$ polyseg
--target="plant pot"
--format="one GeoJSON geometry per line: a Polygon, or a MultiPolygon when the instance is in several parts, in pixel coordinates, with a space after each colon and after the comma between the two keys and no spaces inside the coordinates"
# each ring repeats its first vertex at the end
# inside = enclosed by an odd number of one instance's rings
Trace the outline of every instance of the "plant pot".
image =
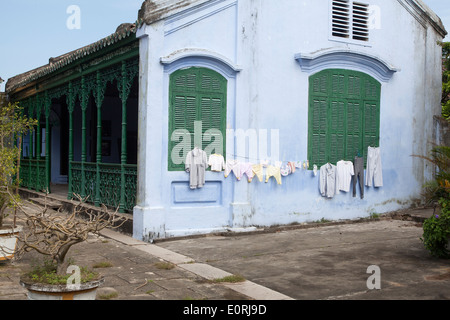
{"type": "Polygon", "coordinates": [[[29,283],[22,279],[20,280],[20,284],[28,290],[28,300],[96,300],[96,295],[97,289],[104,281],[103,276],[101,279],[80,284],[77,288],[65,285],[55,285],[36,283],[29,283]]]}
{"type": "Polygon", "coordinates": [[[22,229],[21,225],[14,228],[11,226],[5,226],[0,229],[0,261],[10,260],[14,258],[14,256],[18,240],[18,234],[22,229]]]}

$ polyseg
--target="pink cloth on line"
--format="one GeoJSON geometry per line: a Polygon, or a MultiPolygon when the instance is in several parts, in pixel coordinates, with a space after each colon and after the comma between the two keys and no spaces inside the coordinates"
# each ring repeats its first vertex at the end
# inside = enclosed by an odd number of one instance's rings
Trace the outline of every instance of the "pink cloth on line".
{"type": "Polygon", "coordinates": [[[253,167],[253,165],[254,164],[241,162],[240,165],[240,180],[246,173],[248,181],[251,182],[254,176],[253,167]]]}

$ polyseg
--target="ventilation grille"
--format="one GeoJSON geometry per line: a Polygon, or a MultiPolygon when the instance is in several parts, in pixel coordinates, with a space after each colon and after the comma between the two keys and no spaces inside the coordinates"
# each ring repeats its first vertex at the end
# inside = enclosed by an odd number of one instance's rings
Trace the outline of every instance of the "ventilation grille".
{"type": "Polygon", "coordinates": [[[350,26],[351,22],[350,11],[350,6],[348,0],[333,0],[332,27],[332,35],[337,37],[348,38],[350,37],[350,26]]]}
{"type": "Polygon", "coordinates": [[[369,29],[368,25],[369,13],[369,5],[355,2],[353,4],[353,17],[352,21],[353,39],[358,40],[365,41],[369,41],[369,29]]]}
{"type": "Polygon", "coordinates": [[[357,2],[352,2],[349,0],[333,0],[332,5],[332,36],[337,37],[362,41],[369,42],[369,28],[368,24],[369,16],[369,5],[357,2]]]}

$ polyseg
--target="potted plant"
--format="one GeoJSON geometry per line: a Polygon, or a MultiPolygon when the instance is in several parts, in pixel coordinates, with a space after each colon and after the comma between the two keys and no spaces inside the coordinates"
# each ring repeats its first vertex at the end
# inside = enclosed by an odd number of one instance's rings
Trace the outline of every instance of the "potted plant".
{"type": "Polygon", "coordinates": [[[16,225],[15,215],[12,224],[7,225],[4,222],[11,208],[15,214],[15,202],[20,201],[17,192],[20,181],[19,176],[20,160],[22,140],[22,135],[30,131],[37,123],[37,121],[29,118],[23,114],[21,107],[17,103],[13,104],[9,103],[6,105],[0,105],[0,261],[9,260],[13,258],[17,242],[17,236],[21,227],[16,225]],[[10,191],[15,190],[15,195],[10,191]]]}
{"type": "Polygon", "coordinates": [[[20,284],[28,290],[28,299],[33,300],[95,300],[97,286],[102,284],[104,280],[102,276],[86,268],[71,265],[71,261],[67,258],[67,254],[72,246],[87,240],[90,234],[98,235],[101,230],[108,227],[119,228],[127,219],[117,215],[117,211],[113,213],[108,212],[104,206],[102,212],[92,212],[84,206],[81,200],[73,208],[71,214],[49,210],[46,206],[39,210],[26,209],[18,203],[17,205],[25,221],[22,231],[19,236],[19,244],[16,255],[20,259],[26,252],[34,251],[49,259],[21,276],[20,284]]]}

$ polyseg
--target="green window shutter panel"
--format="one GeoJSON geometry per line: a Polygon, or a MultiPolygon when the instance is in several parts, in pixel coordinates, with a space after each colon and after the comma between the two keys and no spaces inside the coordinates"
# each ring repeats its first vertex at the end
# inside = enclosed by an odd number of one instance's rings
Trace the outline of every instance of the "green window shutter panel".
{"type": "Polygon", "coordinates": [[[315,99],[311,101],[311,112],[309,113],[310,117],[309,121],[310,125],[310,134],[311,138],[309,142],[309,149],[310,159],[312,163],[324,163],[327,161],[326,148],[323,147],[327,145],[328,115],[327,117],[328,102],[327,99],[315,99]]]}
{"type": "Polygon", "coordinates": [[[361,93],[362,84],[361,81],[361,77],[353,74],[350,74],[348,77],[348,96],[351,97],[358,99],[359,98],[362,96],[361,93]]]}
{"type": "Polygon", "coordinates": [[[369,146],[374,147],[379,147],[379,135],[378,131],[379,125],[379,109],[376,103],[366,102],[364,106],[365,113],[364,124],[364,157],[367,162],[367,150],[369,146]]]}
{"type": "Polygon", "coordinates": [[[349,70],[329,69],[320,72],[310,77],[309,129],[308,148],[308,158],[311,164],[322,165],[328,162],[335,164],[341,160],[353,160],[358,153],[366,158],[367,146],[379,146],[380,108],[380,99],[381,87],[380,83],[368,75],[360,72],[349,70]]]}
{"type": "Polygon", "coordinates": [[[365,82],[365,98],[368,99],[378,101],[380,100],[380,92],[381,86],[378,82],[371,79],[366,79],[365,82]]]}
{"type": "Polygon", "coordinates": [[[311,87],[312,93],[315,95],[322,95],[326,96],[328,92],[328,76],[326,75],[319,75],[321,76],[314,77],[310,87],[311,87]]]}
{"type": "Polygon", "coordinates": [[[182,129],[186,129],[191,132],[195,131],[194,130],[194,121],[196,120],[197,106],[196,102],[197,98],[194,96],[185,96],[177,95],[174,97],[173,116],[173,125],[174,123],[173,130],[182,129]]]}
{"type": "Polygon", "coordinates": [[[195,90],[196,88],[197,78],[197,74],[192,72],[188,72],[186,73],[175,77],[173,81],[175,90],[180,90],[184,91],[189,90],[195,90]]]}
{"type": "Polygon", "coordinates": [[[209,92],[220,92],[222,89],[222,84],[219,78],[209,72],[204,72],[201,76],[201,90],[209,92]]]}
{"type": "MultiPolygon", "coordinates": [[[[223,104],[223,97],[214,96],[216,97],[202,97],[201,102],[201,114],[203,137],[203,144],[202,146],[203,150],[206,150],[207,146],[214,143],[214,149],[218,153],[221,148],[223,153],[223,138],[221,141],[219,136],[216,131],[211,129],[215,129],[220,132],[224,132],[225,126],[225,121],[223,104]],[[218,144],[222,141],[222,145],[218,144]]],[[[207,153],[210,153],[212,150],[207,150],[207,153]]]]}
{"type": "Polygon", "coordinates": [[[338,134],[343,135],[345,130],[345,126],[347,121],[346,116],[346,103],[343,101],[331,101],[329,115],[330,113],[330,124],[329,122],[330,129],[330,133],[333,134],[338,134]]]}
{"type": "Polygon", "coordinates": [[[360,103],[352,101],[348,103],[347,108],[347,138],[346,155],[345,160],[352,161],[355,155],[359,154],[357,153],[363,154],[362,141],[361,136],[362,138],[361,113],[361,108],[360,103]]]}
{"type": "Polygon", "coordinates": [[[345,94],[345,76],[346,75],[337,73],[331,75],[331,88],[333,96],[341,96],[345,94]]]}
{"type": "Polygon", "coordinates": [[[329,126],[330,127],[329,134],[330,141],[329,148],[329,155],[332,162],[335,159],[345,159],[345,142],[346,116],[346,103],[343,101],[331,101],[330,105],[330,109],[329,126]]]}
{"type": "Polygon", "coordinates": [[[194,145],[195,121],[201,121],[202,125],[202,149],[205,150],[207,146],[212,146],[208,151],[213,151],[222,149],[224,154],[226,143],[225,139],[226,131],[226,103],[227,81],[224,77],[212,70],[204,68],[197,68],[196,67],[176,71],[171,75],[169,93],[171,98],[169,102],[169,171],[179,171],[184,170],[184,160],[188,152],[193,149],[194,145]],[[183,164],[174,164],[171,157],[173,151],[183,157],[183,164]],[[185,139],[186,144],[179,144],[185,136],[189,135],[190,139],[185,139]]]}

